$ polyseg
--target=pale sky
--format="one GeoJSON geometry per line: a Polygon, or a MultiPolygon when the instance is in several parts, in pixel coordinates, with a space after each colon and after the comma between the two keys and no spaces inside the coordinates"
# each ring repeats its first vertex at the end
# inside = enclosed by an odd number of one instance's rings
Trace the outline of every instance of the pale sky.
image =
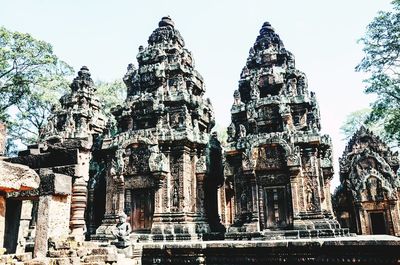
{"type": "Polygon", "coordinates": [[[204,77],[207,91],[206,95],[213,102],[217,123],[225,128],[230,122],[230,110],[233,100],[233,91],[237,88],[240,72],[245,64],[249,49],[254,43],[263,22],[269,21],[280,36],[286,48],[295,55],[297,68],[307,74],[310,92],[315,90],[321,111],[322,131],[333,138],[335,166],[335,176],[333,186],[338,185],[338,158],[342,153],[346,143],[341,140],[340,127],[349,113],[368,106],[373,97],[365,95],[362,81],[367,75],[354,72],[354,68],[363,56],[362,46],[356,42],[362,37],[368,24],[379,10],[390,10],[390,0],[282,0],[278,1],[266,0],[250,0],[246,1],[220,0],[187,1],[182,0],[154,1],[145,0],[137,1],[127,0],[123,1],[77,0],[60,1],[48,0],[1,0],[0,9],[0,24],[11,30],[26,32],[53,45],[55,54],[78,70],[83,65],[88,65],[94,79],[110,81],[124,76],[128,63],[135,63],[139,45],[147,45],[147,40],[152,31],[156,28],[161,17],[167,15],[171,16],[186,42],[186,47],[193,52],[196,63],[196,68],[204,77]]]}

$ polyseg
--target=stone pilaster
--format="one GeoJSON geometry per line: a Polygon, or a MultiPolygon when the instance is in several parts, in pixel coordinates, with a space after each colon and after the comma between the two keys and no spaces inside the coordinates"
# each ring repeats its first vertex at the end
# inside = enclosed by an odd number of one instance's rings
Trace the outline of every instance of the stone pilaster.
{"type": "Polygon", "coordinates": [[[69,215],[71,204],[71,195],[46,195],[40,197],[39,200],[38,219],[37,221],[35,243],[34,253],[34,257],[42,258],[46,256],[48,248],[48,239],[52,237],[57,239],[67,237],[69,233],[69,219],[64,217],[70,216],[69,215]]]}
{"type": "Polygon", "coordinates": [[[85,216],[84,216],[86,208],[87,196],[87,183],[82,176],[78,178],[76,178],[73,184],[72,189],[71,215],[71,220],[70,224],[71,230],[71,234],[83,238],[85,231],[85,216]]]}
{"type": "Polygon", "coordinates": [[[204,186],[205,172],[198,172],[197,174],[196,172],[197,190],[196,206],[196,210],[202,217],[204,214],[204,186]]]}

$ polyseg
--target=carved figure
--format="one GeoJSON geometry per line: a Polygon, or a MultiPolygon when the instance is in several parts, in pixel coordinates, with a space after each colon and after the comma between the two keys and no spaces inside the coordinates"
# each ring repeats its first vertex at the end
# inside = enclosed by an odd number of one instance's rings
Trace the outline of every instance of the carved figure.
{"type": "Polygon", "coordinates": [[[234,93],[234,105],[236,106],[240,106],[244,104],[241,102],[241,98],[239,90],[235,90],[234,93]]]}
{"type": "Polygon", "coordinates": [[[312,210],[313,208],[313,191],[310,184],[307,184],[306,189],[306,198],[307,206],[308,210],[312,210]]]}
{"type": "Polygon", "coordinates": [[[242,124],[240,124],[239,127],[239,137],[241,138],[245,138],[246,136],[246,127],[242,124]]]}
{"type": "Polygon", "coordinates": [[[118,149],[115,153],[115,158],[112,162],[111,173],[112,176],[119,176],[123,174],[125,164],[124,157],[124,152],[122,149],[118,149]]]}
{"type": "Polygon", "coordinates": [[[127,217],[125,213],[123,213],[119,215],[119,219],[114,231],[112,231],[112,233],[116,238],[119,244],[120,243],[125,243],[129,241],[129,236],[131,232],[131,228],[130,224],[126,222],[126,219],[127,217]]]}
{"type": "Polygon", "coordinates": [[[228,137],[227,141],[230,142],[234,141],[234,139],[236,135],[236,129],[234,123],[232,123],[228,126],[227,131],[228,137]]]}

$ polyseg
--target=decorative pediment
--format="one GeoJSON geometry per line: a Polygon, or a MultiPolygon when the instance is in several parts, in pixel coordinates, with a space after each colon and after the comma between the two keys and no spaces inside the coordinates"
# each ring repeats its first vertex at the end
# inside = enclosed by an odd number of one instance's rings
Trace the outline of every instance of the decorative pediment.
{"type": "Polygon", "coordinates": [[[146,174],[150,172],[149,161],[151,155],[151,151],[148,146],[143,144],[144,145],[132,145],[128,146],[125,150],[126,156],[126,170],[125,174],[128,175],[146,174]]]}
{"type": "Polygon", "coordinates": [[[197,160],[196,165],[196,174],[206,174],[207,170],[207,168],[206,157],[203,155],[197,160]]]}
{"type": "Polygon", "coordinates": [[[169,166],[169,162],[167,158],[164,154],[159,151],[158,145],[153,145],[155,146],[150,147],[151,153],[149,160],[149,168],[151,172],[169,172],[170,170],[169,166]]]}
{"type": "Polygon", "coordinates": [[[367,171],[364,171],[362,175],[357,178],[352,177],[350,182],[353,195],[358,201],[378,201],[386,199],[393,199],[397,198],[397,188],[393,186],[391,182],[384,177],[375,169],[371,169],[367,171]]]}

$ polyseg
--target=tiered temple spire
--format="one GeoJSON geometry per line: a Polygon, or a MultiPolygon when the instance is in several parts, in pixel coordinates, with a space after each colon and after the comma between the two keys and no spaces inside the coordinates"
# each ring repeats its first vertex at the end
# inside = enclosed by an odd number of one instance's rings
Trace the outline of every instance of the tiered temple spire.
{"type": "MultiPolygon", "coordinates": [[[[211,129],[214,125],[214,116],[210,100],[203,97],[205,90],[203,78],[195,69],[193,56],[186,48],[182,37],[170,17],[163,17],[158,26],[150,36],[147,47],[140,46],[137,57],[138,69],[131,63],[128,67],[128,71],[123,80],[127,87],[127,97],[123,105],[113,109],[118,133],[112,137],[104,139],[102,147],[104,153],[109,153],[112,158],[106,178],[107,185],[106,198],[106,211],[103,224],[97,231],[97,236],[107,234],[107,227],[113,226],[117,215],[126,213],[134,231],[149,231],[161,238],[168,236],[189,238],[211,230],[206,220],[204,198],[208,191],[214,194],[214,202],[206,205],[216,205],[216,186],[213,192],[203,186],[207,183],[207,174],[206,147],[209,141],[211,129]]],[[[211,215],[217,218],[217,214],[211,215]]]]}
{"type": "Polygon", "coordinates": [[[225,224],[234,221],[229,230],[233,232],[253,232],[294,229],[299,230],[327,229],[334,233],[339,233],[337,222],[332,217],[332,209],[330,199],[330,181],[333,175],[330,138],[326,135],[320,135],[320,118],[319,109],[314,93],[308,91],[307,75],[295,68],[294,55],[286,50],[279,36],[267,21],[262,27],[254,45],[250,50],[248,58],[240,76],[239,89],[234,92],[234,102],[231,110],[232,122],[228,128],[228,145],[225,152],[226,156],[225,174],[227,179],[224,198],[228,203],[222,206],[225,224]]]}

